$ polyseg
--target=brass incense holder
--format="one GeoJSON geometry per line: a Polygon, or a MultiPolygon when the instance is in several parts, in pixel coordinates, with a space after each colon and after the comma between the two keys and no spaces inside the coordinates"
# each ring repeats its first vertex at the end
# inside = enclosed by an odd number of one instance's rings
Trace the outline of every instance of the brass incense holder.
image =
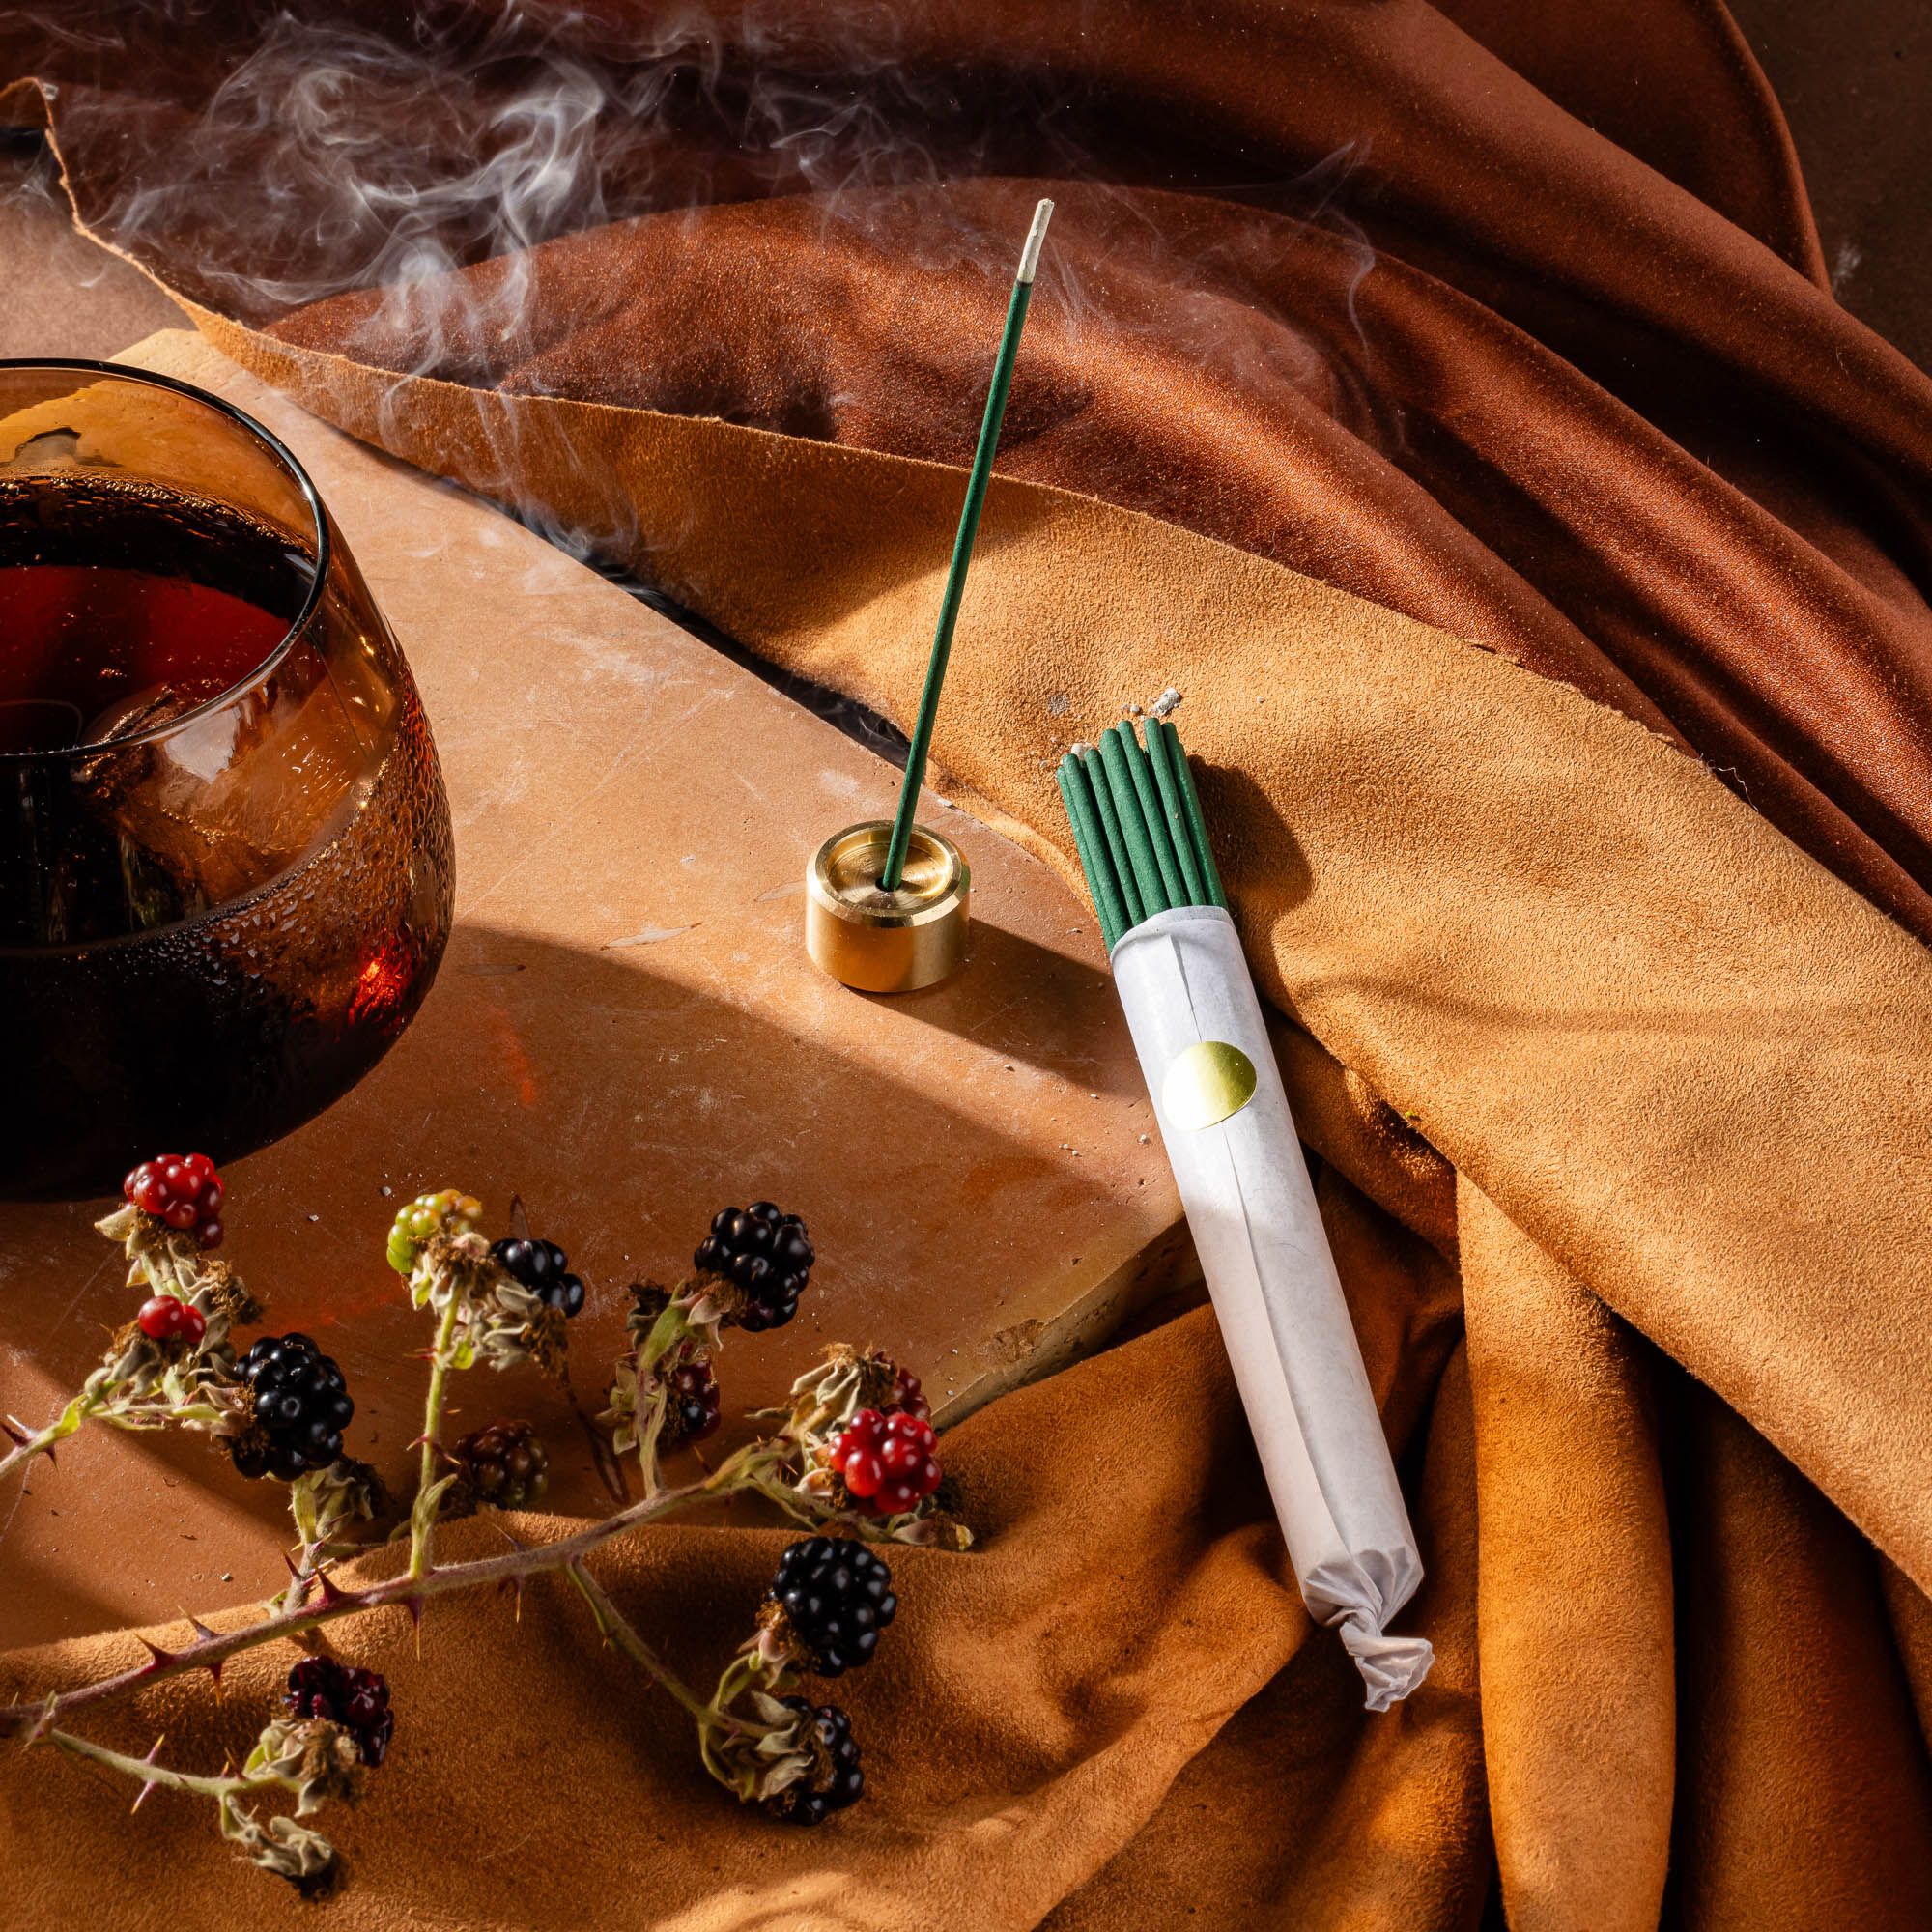
{"type": "Polygon", "coordinates": [[[1018,265],[965,493],[917,716],[910,736],[895,817],[848,827],[821,846],[808,870],[807,945],[811,959],[832,977],[856,989],[879,992],[914,991],[945,978],[964,961],[971,874],[952,843],[915,820],[952,639],[1052,203],[1038,202],[1018,265]]]}
{"type": "Polygon", "coordinates": [[[831,837],[814,854],[807,872],[806,940],[810,956],[824,972],[856,990],[883,993],[907,992],[929,986],[950,976],[964,960],[969,928],[971,874],[964,857],[950,840],[923,826],[914,825],[898,888],[888,892],[881,883],[893,828],[890,821],[876,819],[852,826],[831,837]]]}

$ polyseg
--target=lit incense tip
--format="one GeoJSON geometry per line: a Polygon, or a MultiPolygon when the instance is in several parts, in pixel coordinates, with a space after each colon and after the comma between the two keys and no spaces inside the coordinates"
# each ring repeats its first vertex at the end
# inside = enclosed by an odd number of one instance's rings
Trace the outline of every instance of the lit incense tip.
{"type": "Polygon", "coordinates": [[[1041,199],[1037,204],[1032,225],[1025,243],[1018,270],[1015,279],[1021,284],[1030,284],[1034,281],[1048,224],[1054,209],[1054,203],[1049,199],[1041,199]]]}

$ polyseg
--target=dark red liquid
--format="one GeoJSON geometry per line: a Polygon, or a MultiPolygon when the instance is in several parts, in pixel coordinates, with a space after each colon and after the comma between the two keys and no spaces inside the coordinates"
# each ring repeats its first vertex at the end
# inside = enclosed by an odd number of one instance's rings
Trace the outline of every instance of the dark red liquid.
{"type": "Polygon", "coordinates": [[[97,742],[146,701],[161,700],[171,712],[189,708],[238,684],[263,663],[288,631],[290,613],[264,609],[226,589],[147,570],[69,563],[31,563],[0,569],[0,755],[97,742]]]}
{"type": "Polygon", "coordinates": [[[284,649],[314,584],[315,558],[284,534],[213,504],[113,482],[0,479],[0,1053],[14,1103],[0,1110],[0,1194],[104,1192],[138,1158],[189,1147],[224,1159],[280,1136],[355,1082],[405,1026],[428,989],[448,930],[452,871],[447,812],[426,722],[406,667],[353,577],[335,577],[284,649]]]}

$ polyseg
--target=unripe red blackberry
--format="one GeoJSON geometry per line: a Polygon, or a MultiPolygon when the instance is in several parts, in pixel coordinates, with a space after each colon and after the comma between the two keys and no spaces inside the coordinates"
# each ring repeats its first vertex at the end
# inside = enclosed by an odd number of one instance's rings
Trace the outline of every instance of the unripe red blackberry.
{"type": "Polygon", "coordinates": [[[708,1437],[720,1427],[722,1419],[722,1394],[708,1352],[700,1351],[681,1361],[665,1376],[668,1397],[666,1417],[660,1439],[666,1447],[688,1445],[708,1437]]]}
{"type": "Polygon", "coordinates": [[[710,1233],[693,1256],[696,1269],[724,1277],[740,1289],[746,1298],[735,1319],[738,1325],[753,1333],[784,1325],[793,1318],[815,1258],[804,1222],[769,1202],[754,1202],[747,1208],[726,1208],[714,1216],[710,1233]]]}
{"type": "Polygon", "coordinates": [[[172,1295],[155,1295],[142,1304],[136,1318],[141,1333],[156,1341],[180,1340],[188,1350],[197,1346],[205,1336],[207,1321],[200,1309],[172,1295]]]}
{"type": "Polygon", "coordinates": [[[849,1716],[837,1705],[813,1706],[804,1697],[783,1696],[777,1701],[806,1719],[803,1739],[817,1760],[811,1774],[763,1803],[768,1815],[806,1827],[821,1825],[830,1815],[858,1802],[865,1790],[860,1747],[852,1735],[849,1716]]]}
{"type": "Polygon", "coordinates": [[[355,1412],[337,1364],[303,1334],[260,1338],[237,1365],[237,1373],[252,1389],[257,1437],[245,1437],[231,1446],[236,1467],[245,1477],[271,1475],[286,1480],[330,1465],[342,1452],[342,1432],[355,1412]]]}
{"type": "Polygon", "coordinates": [[[161,1220],[172,1231],[192,1234],[205,1251],[219,1246],[225,1233],[219,1215],[225,1189],[213,1163],[204,1154],[195,1153],[186,1155],[159,1155],[133,1168],[124,1179],[124,1197],[137,1208],[161,1220]]]}
{"type": "Polygon", "coordinates": [[[921,1379],[902,1368],[895,1368],[894,1387],[885,1406],[886,1413],[904,1413],[925,1421],[930,1415],[929,1403],[923,1395],[921,1379]]]}
{"type": "Polygon", "coordinates": [[[549,1305],[559,1309],[567,1318],[576,1316],[584,1305],[585,1288],[581,1278],[570,1271],[566,1251],[552,1241],[513,1236],[494,1242],[491,1254],[512,1278],[540,1296],[549,1305]]]}
{"type": "Polygon", "coordinates": [[[793,1543],[783,1552],[766,1600],[783,1612],[783,1623],[805,1655],[803,1662],[815,1675],[831,1679],[869,1662],[882,1632],[893,1622],[897,1607],[890,1569],[876,1552],[855,1540],[819,1536],[793,1543]]]}
{"type": "Polygon", "coordinates": [[[298,1718],[326,1719],[348,1731],[354,1738],[366,1765],[381,1766],[395,1728],[386,1682],[378,1672],[347,1665],[331,1658],[317,1656],[303,1659],[290,1670],[284,1701],[290,1712],[298,1718]]]}
{"type": "Polygon", "coordinates": [[[463,1477],[479,1503],[506,1509],[522,1509],[541,1500],[547,1490],[548,1453],[530,1423],[501,1420],[462,1437],[453,1454],[463,1477]]]}
{"type": "Polygon", "coordinates": [[[861,1410],[832,1445],[828,1460],[855,1499],[870,1513],[888,1517],[908,1512],[938,1489],[944,1474],[933,1453],[937,1440],[929,1422],[906,1412],[884,1415],[874,1409],[861,1410]]]}

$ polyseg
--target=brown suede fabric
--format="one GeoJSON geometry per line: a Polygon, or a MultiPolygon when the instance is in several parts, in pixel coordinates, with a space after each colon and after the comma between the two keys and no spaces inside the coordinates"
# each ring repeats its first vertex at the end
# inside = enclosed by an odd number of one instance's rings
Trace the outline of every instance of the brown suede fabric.
{"type": "MultiPolygon", "coordinates": [[[[668,1716],[540,1592],[519,1633],[496,1605],[351,1637],[414,1714],[350,1840],[362,1885],[338,1910],[353,1924],[1436,1926],[1475,1923],[1494,1860],[1513,1924],[1523,1927],[1923,1925],[1932,1912],[1932,969],[1922,538],[1931,390],[1819,285],[1819,264],[1776,107],[1716,8],[1123,7],[1076,34],[1070,10],[932,7],[892,21],[895,70],[960,78],[963,100],[1049,51],[1080,82],[1075,168],[1040,128],[939,126],[928,153],[1030,176],[1117,161],[1132,190],[1056,185],[1058,280],[1043,284],[1010,456],[989,502],[935,753],[948,782],[1065,866],[1051,766],[1064,747],[1172,682],[1263,988],[1320,1046],[1290,1036],[1292,1091],[1374,1380],[1407,1478],[1431,1576],[1411,1618],[1440,1660],[1400,1711],[1373,1720],[1284,1577],[1209,1321],[1197,1312],[966,1424],[953,1447],[990,1533],[984,1552],[911,1559],[906,1639],[851,1694],[874,1756],[877,1804],[802,1842],[722,1811],[692,1771],[668,1716]],[[1350,138],[1383,252],[1254,198],[1350,138]],[[491,1752],[541,1752],[541,1779],[596,1805],[507,1804],[491,1752]]],[[[790,159],[743,166],[703,111],[673,116],[641,186],[612,161],[609,213],[639,218],[462,268],[431,336],[425,299],[358,297],[351,266],[277,253],[245,175],[231,221],[128,225],[131,147],[197,127],[209,79],[191,49],[127,58],[38,46],[77,203],[96,231],[150,263],[216,344],[353,434],[586,533],[773,658],[910,715],[948,541],[1007,239],[1037,182],[867,188],[813,204],[790,159]],[[738,198],[688,216],[671,188],[703,166],[738,198]]],[[[132,1830],[71,1767],[0,1759],[15,1867],[41,1924],[83,1910],[101,1868],[126,1878],[130,1924],[162,1922],[156,1887],[176,1853],[158,1800],[132,1830]]],[[[776,1542],[768,1531],[669,1531],[610,1563],[612,1586],[639,1612],[713,1631],[740,1614],[776,1542]]],[[[115,1719],[130,1745],[164,1721],[184,1755],[245,1738],[271,1676],[238,1672],[222,1708],[188,1685],[115,1719]]],[[[191,1896],[217,1918],[274,1920],[253,1876],[196,1866],[191,1896]]],[[[6,1679],[42,1689],[131,1646],[125,1637],[7,1660],[6,1679]]],[[[758,55],[772,72],[810,69],[839,23],[812,5],[758,55]]]]}
{"type": "Polygon", "coordinates": [[[1664,1892],[1673,1808],[1675,1703],[1671,1554],[1650,1361],[1639,1339],[1464,1182],[1460,1191],[1462,1274],[1476,1429],[1480,1521],[1478,1621],[1485,1739],[1497,1857],[1514,1923],[1524,1930],[1656,1926],[1664,1892]]]}
{"type": "MultiPolygon", "coordinates": [[[[1061,207],[1008,423],[1007,472],[1089,492],[1224,539],[1492,647],[1683,737],[1757,808],[1922,935],[1932,931],[1932,659],[1923,617],[1932,395],[1922,375],[1833,303],[1787,135],[1760,73],[1716,0],[1512,5],[1200,0],[1177,19],[1161,6],[733,0],[703,12],[639,1],[414,9],[407,37],[379,0],[335,0],[287,13],[223,0],[182,36],[129,9],[80,1],[48,32],[29,13],[0,23],[0,74],[58,82],[55,114],[81,218],[192,300],[291,340],[399,371],[732,421],[952,463],[967,457],[1016,242],[1035,192],[1050,187],[1061,207]]],[[[622,545],[621,502],[582,507],[591,539],[622,545]]],[[[532,503],[515,450],[501,449],[497,489],[532,503]]]]}

